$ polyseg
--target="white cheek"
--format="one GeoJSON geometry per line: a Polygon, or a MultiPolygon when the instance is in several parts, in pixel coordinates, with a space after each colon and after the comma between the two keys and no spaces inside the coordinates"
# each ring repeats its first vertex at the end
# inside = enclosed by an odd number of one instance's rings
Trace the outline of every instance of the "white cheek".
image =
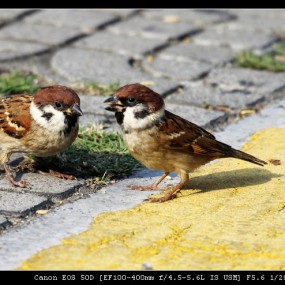
{"type": "Polygon", "coordinates": [[[137,118],[135,117],[135,113],[143,110],[143,108],[139,106],[137,107],[128,107],[124,113],[124,120],[123,125],[124,129],[128,130],[129,129],[144,129],[148,127],[161,118],[164,114],[164,109],[162,109],[146,116],[145,118],[137,118]]]}
{"type": "Polygon", "coordinates": [[[59,132],[65,129],[65,117],[63,113],[63,112],[56,110],[53,106],[49,105],[45,106],[42,112],[32,101],[31,105],[30,110],[31,115],[38,124],[52,132],[59,132]],[[49,120],[41,116],[45,113],[52,113],[53,115],[49,120]]]}

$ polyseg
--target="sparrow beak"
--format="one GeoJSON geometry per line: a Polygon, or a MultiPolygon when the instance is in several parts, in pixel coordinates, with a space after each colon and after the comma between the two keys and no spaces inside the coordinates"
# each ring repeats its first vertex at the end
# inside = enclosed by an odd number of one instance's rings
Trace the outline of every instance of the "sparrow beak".
{"type": "Polygon", "coordinates": [[[83,114],[83,113],[80,107],[76,102],[72,107],[73,108],[69,108],[65,111],[67,115],[71,115],[82,116],[83,114]]]}
{"type": "Polygon", "coordinates": [[[111,106],[106,107],[105,109],[109,111],[118,112],[123,112],[125,109],[124,105],[122,103],[117,97],[118,96],[112,96],[110,97],[103,102],[106,103],[110,105],[111,106]]]}

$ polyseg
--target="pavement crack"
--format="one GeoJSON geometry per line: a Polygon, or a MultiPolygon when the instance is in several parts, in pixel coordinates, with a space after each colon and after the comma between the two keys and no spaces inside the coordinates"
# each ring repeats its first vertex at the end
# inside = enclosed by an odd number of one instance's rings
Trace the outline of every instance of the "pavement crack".
{"type": "Polygon", "coordinates": [[[25,11],[16,16],[15,18],[7,20],[0,24],[0,29],[4,27],[8,26],[23,19],[28,16],[29,16],[38,12],[40,12],[40,10],[38,9],[35,9],[31,10],[25,11]]]}

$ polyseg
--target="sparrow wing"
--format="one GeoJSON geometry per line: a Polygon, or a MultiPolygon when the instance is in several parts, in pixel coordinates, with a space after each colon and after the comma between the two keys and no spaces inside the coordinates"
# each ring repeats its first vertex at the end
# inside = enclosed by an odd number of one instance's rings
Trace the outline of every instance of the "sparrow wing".
{"type": "Polygon", "coordinates": [[[197,154],[214,156],[221,157],[225,156],[230,147],[227,145],[217,141],[213,135],[204,129],[168,111],[165,111],[165,116],[164,121],[160,123],[159,127],[160,133],[160,139],[163,145],[170,149],[189,153],[190,152],[197,154]]]}
{"type": "Polygon", "coordinates": [[[20,95],[14,95],[0,99],[0,130],[8,135],[19,139],[23,137],[27,132],[30,128],[31,122],[30,109],[30,105],[34,96],[26,94],[22,94],[20,95]]]}

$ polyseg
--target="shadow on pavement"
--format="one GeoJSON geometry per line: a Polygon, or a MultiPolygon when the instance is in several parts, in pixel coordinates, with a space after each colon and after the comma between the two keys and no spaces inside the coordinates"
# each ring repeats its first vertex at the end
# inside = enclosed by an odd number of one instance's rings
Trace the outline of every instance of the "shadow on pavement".
{"type": "Polygon", "coordinates": [[[247,168],[245,169],[234,170],[228,171],[224,171],[200,176],[191,178],[188,186],[187,184],[187,189],[199,189],[205,192],[215,190],[225,189],[230,188],[244,187],[263,184],[269,182],[273,178],[280,177],[284,175],[273,173],[265,169],[251,168],[247,168]]]}

